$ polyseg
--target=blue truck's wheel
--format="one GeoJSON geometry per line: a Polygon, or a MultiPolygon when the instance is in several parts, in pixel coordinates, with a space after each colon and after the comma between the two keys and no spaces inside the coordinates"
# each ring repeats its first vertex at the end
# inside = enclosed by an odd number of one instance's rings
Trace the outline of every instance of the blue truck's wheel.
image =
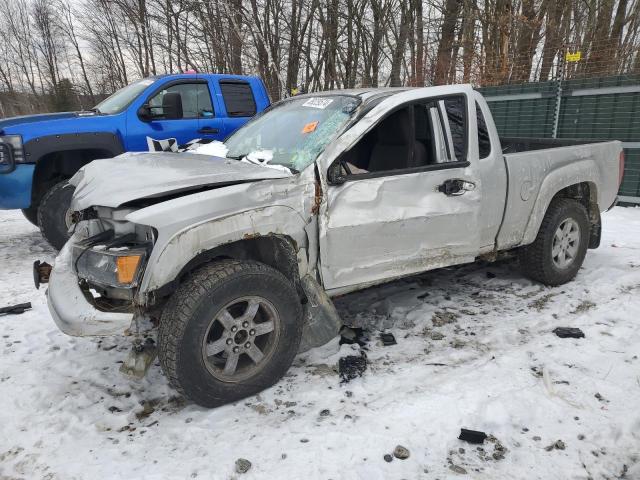
{"type": "Polygon", "coordinates": [[[44,238],[55,248],[59,250],[65,244],[69,237],[68,230],[71,222],[70,209],[71,201],[75,188],[65,180],[56,184],[49,190],[43,196],[38,209],[38,225],[44,238]]]}
{"type": "Polygon", "coordinates": [[[21,210],[25,218],[31,223],[36,226],[38,226],[38,218],[37,220],[38,209],[35,205],[26,209],[21,210]]]}

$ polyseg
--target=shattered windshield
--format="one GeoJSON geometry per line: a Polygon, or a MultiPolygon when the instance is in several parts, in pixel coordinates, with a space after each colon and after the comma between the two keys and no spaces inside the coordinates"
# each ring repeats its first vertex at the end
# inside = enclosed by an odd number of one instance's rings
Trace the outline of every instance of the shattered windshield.
{"type": "Polygon", "coordinates": [[[345,124],[349,121],[360,102],[358,97],[343,95],[295,98],[278,104],[240,129],[224,142],[228,150],[226,158],[255,160],[272,165],[280,165],[299,172],[312,163],[345,124]]]}

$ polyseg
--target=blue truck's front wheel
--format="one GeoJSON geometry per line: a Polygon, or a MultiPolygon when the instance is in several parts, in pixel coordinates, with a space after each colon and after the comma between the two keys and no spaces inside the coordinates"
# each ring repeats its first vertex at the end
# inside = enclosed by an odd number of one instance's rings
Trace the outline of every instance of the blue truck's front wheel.
{"type": "Polygon", "coordinates": [[[28,208],[24,209],[21,210],[25,218],[31,223],[36,226],[38,226],[37,211],[37,206],[33,206],[28,208]]]}
{"type": "Polygon", "coordinates": [[[38,208],[37,216],[38,218],[38,225],[45,239],[56,249],[61,249],[69,238],[68,230],[70,225],[71,220],[70,209],[71,201],[75,188],[65,180],[58,183],[48,190],[42,198],[38,208]]]}

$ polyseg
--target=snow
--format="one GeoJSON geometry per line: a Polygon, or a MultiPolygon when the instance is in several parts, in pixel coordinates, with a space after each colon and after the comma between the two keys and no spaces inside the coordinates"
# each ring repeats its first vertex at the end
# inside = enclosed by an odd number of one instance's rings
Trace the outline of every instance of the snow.
{"type": "Polygon", "coordinates": [[[209,155],[218,157],[225,158],[228,152],[228,149],[224,143],[220,141],[216,140],[205,144],[200,144],[186,151],[186,153],[193,153],[198,154],[209,155]]]}
{"type": "Polygon", "coordinates": [[[291,174],[291,170],[283,165],[273,164],[270,163],[273,158],[273,151],[269,150],[257,150],[251,152],[240,161],[275,169],[291,174]]]}
{"type": "Polygon", "coordinates": [[[603,216],[603,246],[589,252],[576,281],[558,288],[546,288],[522,278],[512,263],[470,266],[436,271],[343,297],[336,303],[344,319],[390,329],[398,345],[383,347],[372,332],[368,353],[369,366],[363,376],[342,385],[334,368],[339,358],[358,349],[335,341],[298,357],[285,378],[260,395],[210,411],[185,402],[169,387],[157,364],[140,383],[127,379],[117,371],[128,350],[130,340],[124,337],[97,339],[67,337],[57,330],[48,312],[43,289],[34,290],[30,265],[37,258],[51,263],[54,255],[34,227],[17,212],[0,212],[0,306],[31,301],[34,309],[21,315],[1,316],[0,369],[0,478],[93,479],[97,478],[334,479],[466,478],[453,470],[466,469],[468,479],[584,479],[617,478],[626,471],[626,479],[640,477],[640,209],[617,208],[603,216]],[[495,443],[485,442],[485,461],[475,447],[456,439],[461,427],[485,431],[506,447],[503,459],[494,460],[495,443]],[[557,326],[580,327],[585,339],[560,339],[550,332],[557,326]],[[399,444],[409,449],[410,458],[387,463],[382,458],[399,444]],[[236,459],[248,458],[253,465],[246,474],[235,474],[236,459]],[[561,439],[566,449],[544,449],[561,439]]]}

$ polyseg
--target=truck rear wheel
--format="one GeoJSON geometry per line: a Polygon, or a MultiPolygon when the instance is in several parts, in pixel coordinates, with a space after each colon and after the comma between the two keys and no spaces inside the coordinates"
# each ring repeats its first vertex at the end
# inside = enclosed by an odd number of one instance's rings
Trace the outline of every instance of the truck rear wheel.
{"type": "Polygon", "coordinates": [[[278,271],[266,265],[252,261],[221,260],[204,266],[192,273],[180,286],[165,306],[160,321],[158,339],[160,363],[172,386],[187,398],[204,407],[215,407],[255,394],[276,383],[288,370],[298,350],[302,334],[302,308],[294,286],[278,271]]]}
{"type": "Polygon", "coordinates": [[[556,286],[566,283],[574,278],[582,265],[588,248],[590,223],[586,208],[576,200],[563,198],[557,198],[551,202],[540,227],[536,240],[531,244],[521,249],[519,261],[523,273],[530,278],[549,286],[556,286]]]}
{"type": "Polygon", "coordinates": [[[71,201],[75,188],[65,180],[56,184],[45,193],[41,200],[38,210],[38,225],[44,238],[55,248],[59,250],[63,247],[69,237],[68,230],[71,225],[71,201]]]}

